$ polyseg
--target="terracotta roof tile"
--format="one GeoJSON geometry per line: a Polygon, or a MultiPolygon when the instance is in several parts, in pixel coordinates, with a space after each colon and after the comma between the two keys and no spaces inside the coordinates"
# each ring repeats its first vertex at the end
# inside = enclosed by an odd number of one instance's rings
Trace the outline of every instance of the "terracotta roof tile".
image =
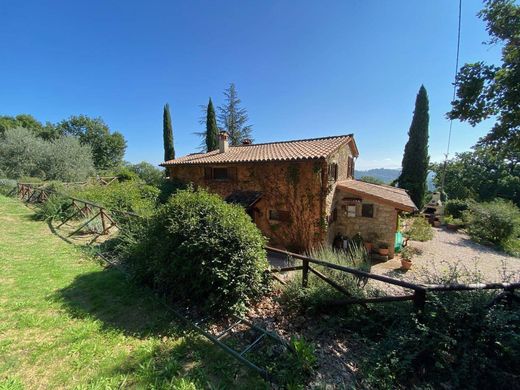
{"type": "Polygon", "coordinates": [[[271,161],[283,161],[324,158],[328,156],[336,150],[342,145],[353,139],[351,135],[343,135],[329,137],[312,139],[288,141],[248,145],[230,146],[228,152],[222,153],[217,150],[207,153],[195,153],[172,160],[166,161],[160,165],[164,166],[194,164],[206,164],[225,163],[248,162],[271,161]]]}
{"type": "Polygon", "coordinates": [[[347,191],[362,196],[366,196],[377,199],[381,201],[392,205],[401,210],[410,212],[417,210],[416,206],[406,191],[406,190],[390,186],[373,184],[351,179],[352,180],[337,181],[337,188],[346,190],[347,191]]]}

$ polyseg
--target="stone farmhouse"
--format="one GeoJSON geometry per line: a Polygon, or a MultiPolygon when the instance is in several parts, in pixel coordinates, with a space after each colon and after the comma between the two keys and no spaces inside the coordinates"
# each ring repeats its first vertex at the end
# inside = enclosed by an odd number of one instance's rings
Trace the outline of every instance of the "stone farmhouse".
{"type": "Polygon", "coordinates": [[[335,238],[339,235],[351,238],[359,232],[365,240],[371,237],[388,244],[390,251],[389,257],[392,257],[399,212],[413,212],[417,208],[404,190],[384,185],[369,184],[354,179],[354,166],[359,153],[352,134],[311,139],[255,144],[248,141],[238,146],[229,146],[226,132],[221,132],[219,136],[219,149],[206,153],[196,153],[161,163],[167,169],[170,178],[192,183],[222,196],[226,201],[242,205],[262,232],[269,240],[269,245],[295,251],[303,251],[315,245],[327,242],[332,244],[335,238]]]}

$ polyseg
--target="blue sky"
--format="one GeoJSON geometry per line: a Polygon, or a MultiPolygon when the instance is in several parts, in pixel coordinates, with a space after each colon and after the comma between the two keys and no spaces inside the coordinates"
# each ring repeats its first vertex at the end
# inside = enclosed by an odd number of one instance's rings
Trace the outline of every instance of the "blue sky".
{"type": "MultiPolygon", "coordinates": [[[[196,151],[200,141],[193,133],[201,130],[199,106],[212,97],[216,105],[222,103],[222,92],[230,82],[234,82],[244,106],[248,109],[255,142],[317,137],[354,132],[361,153],[357,168],[399,167],[417,91],[424,83],[430,96],[430,153],[432,160],[439,161],[445,153],[449,124],[444,115],[450,108],[455,57],[458,0],[336,1],[111,1],[29,0],[1,3],[0,46],[0,115],[32,114],[40,120],[55,122],[74,114],[101,116],[113,130],[120,130],[128,140],[127,161],[160,163],[162,156],[162,107],[167,102],[171,105],[176,153],[181,155],[196,151]]],[[[475,16],[482,5],[478,0],[463,1],[461,63],[482,60],[497,62],[500,54],[500,47],[481,45],[488,38],[484,23],[475,16]]],[[[490,122],[476,127],[454,122],[451,152],[465,151],[490,128],[490,122]]]]}

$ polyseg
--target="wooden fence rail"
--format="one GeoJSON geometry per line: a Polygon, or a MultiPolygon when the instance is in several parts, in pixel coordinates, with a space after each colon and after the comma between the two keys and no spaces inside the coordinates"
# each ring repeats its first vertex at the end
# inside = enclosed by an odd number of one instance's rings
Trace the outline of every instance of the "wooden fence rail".
{"type": "MultiPolygon", "coordinates": [[[[266,250],[275,253],[282,254],[290,258],[301,261],[302,265],[268,270],[272,277],[285,285],[285,281],[275,274],[281,272],[302,271],[302,288],[308,288],[309,273],[313,274],[343,294],[348,299],[331,302],[331,305],[376,303],[411,300],[415,308],[420,311],[424,309],[428,292],[439,292],[485,290],[503,290],[494,301],[505,297],[509,303],[515,300],[520,300],[518,296],[514,295],[516,289],[520,289],[520,283],[498,283],[454,284],[446,285],[413,283],[382,275],[375,274],[350,267],[340,265],[303,255],[272,247],[266,246],[266,250]],[[389,296],[366,298],[358,298],[352,297],[347,289],[310,265],[316,265],[354,275],[361,280],[370,279],[414,291],[412,295],[389,296]]],[[[77,210],[57,227],[59,228],[71,219],[76,217],[80,214],[85,218],[91,218],[69,235],[76,234],[96,218],[101,218],[102,230],[92,242],[98,237],[109,233],[110,229],[117,226],[116,220],[111,216],[116,214],[139,218],[142,218],[137,213],[115,210],[110,210],[103,206],[92,202],[63,194],[60,194],[70,199],[72,203],[68,206],[77,210]]],[[[51,194],[59,194],[53,190],[37,186],[33,183],[17,183],[18,197],[27,202],[45,202],[51,194]]]]}
{"type": "MultiPolygon", "coordinates": [[[[514,295],[515,289],[520,289],[520,283],[491,283],[457,284],[442,285],[436,284],[421,284],[408,282],[382,275],[374,274],[353,268],[332,263],[291,252],[267,246],[266,250],[275,253],[282,254],[288,257],[301,261],[303,265],[282,268],[271,272],[280,272],[302,270],[302,288],[308,287],[308,276],[309,272],[314,274],[340,292],[351,298],[344,300],[340,300],[329,303],[328,306],[337,306],[347,304],[361,304],[411,300],[416,310],[420,311],[424,309],[428,292],[441,292],[460,291],[483,290],[504,290],[492,303],[496,303],[500,298],[506,298],[508,302],[515,300],[520,300],[518,296],[514,295]],[[355,298],[351,297],[349,292],[342,286],[338,284],[322,273],[313,268],[308,264],[314,264],[348,273],[360,278],[370,279],[412,290],[414,291],[413,295],[390,296],[367,298],[355,298]]],[[[283,280],[277,276],[277,280],[283,280]]]]}

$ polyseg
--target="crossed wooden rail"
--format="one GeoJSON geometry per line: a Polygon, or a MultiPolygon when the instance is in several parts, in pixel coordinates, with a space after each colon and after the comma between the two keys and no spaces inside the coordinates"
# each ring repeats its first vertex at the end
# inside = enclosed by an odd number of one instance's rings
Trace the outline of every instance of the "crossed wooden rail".
{"type": "Polygon", "coordinates": [[[397,301],[413,301],[414,308],[419,311],[423,310],[425,306],[427,293],[432,292],[466,291],[475,290],[503,290],[503,292],[496,296],[488,306],[492,306],[505,298],[509,304],[514,300],[520,301],[520,297],[514,294],[515,290],[520,288],[520,283],[486,283],[464,284],[450,284],[446,285],[438,284],[417,284],[397,279],[382,275],[374,274],[353,268],[332,263],[272,247],[266,246],[266,250],[276,253],[282,254],[290,258],[298,260],[302,262],[302,266],[294,266],[270,270],[273,277],[282,283],[285,283],[282,279],[277,277],[276,273],[302,270],[302,288],[308,287],[308,278],[309,272],[314,274],[337,290],[345,295],[347,299],[331,302],[326,306],[339,306],[347,304],[356,304],[379,303],[397,301]],[[414,291],[412,295],[389,296],[365,298],[353,298],[349,292],[343,287],[325,275],[309,265],[311,264],[322,266],[351,274],[361,279],[372,279],[414,291]]]}
{"type": "MultiPolygon", "coordinates": [[[[302,271],[302,288],[307,288],[308,284],[309,273],[313,274],[346,296],[346,299],[330,302],[327,306],[339,306],[347,304],[355,304],[380,303],[398,301],[412,301],[415,309],[421,311],[425,308],[427,292],[469,291],[474,290],[504,290],[490,304],[490,306],[505,298],[509,304],[514,300],[519,301],[520,297],[514,294],[516,289],[520,289],[520,283],[495,283],[457,284],[441,285],[413,283],[390,277],[367,272],[353,268],[332,263],[272,247],[266,246],[267,251],[282,254],[290,258],[301,261],[302,265],[267,270],[273,278],[284,284],[285,282],[275,274],[282,272],[302,271]],[[312,264],[352,274],[361,280],[370,279],[412,290],[414,294],[363,298],[355,298],[342,286],[310,265],[312,264]]],[[[69,236],[76,234],[96,218],[100,217],[102,224],[102,232],[96,236],[94,240],[101,235],[107,235],[112,228],[118,225],[109,213],[117,213],[133,217],[140,217],[137,213],[109,210],[105,207],[92,202],[65,195],[73,202],[66,208],[75,207],[75,212],[60,224],[58,228],[73,218],[81,214],[84,218],[91,217],[73,232],[69,236]]],[[[38,187],[31,183],[18,183],[18,194],[21,199],[30,202],[45,202],[51,194],[57,192],[50,189],[38,187]]]]}

